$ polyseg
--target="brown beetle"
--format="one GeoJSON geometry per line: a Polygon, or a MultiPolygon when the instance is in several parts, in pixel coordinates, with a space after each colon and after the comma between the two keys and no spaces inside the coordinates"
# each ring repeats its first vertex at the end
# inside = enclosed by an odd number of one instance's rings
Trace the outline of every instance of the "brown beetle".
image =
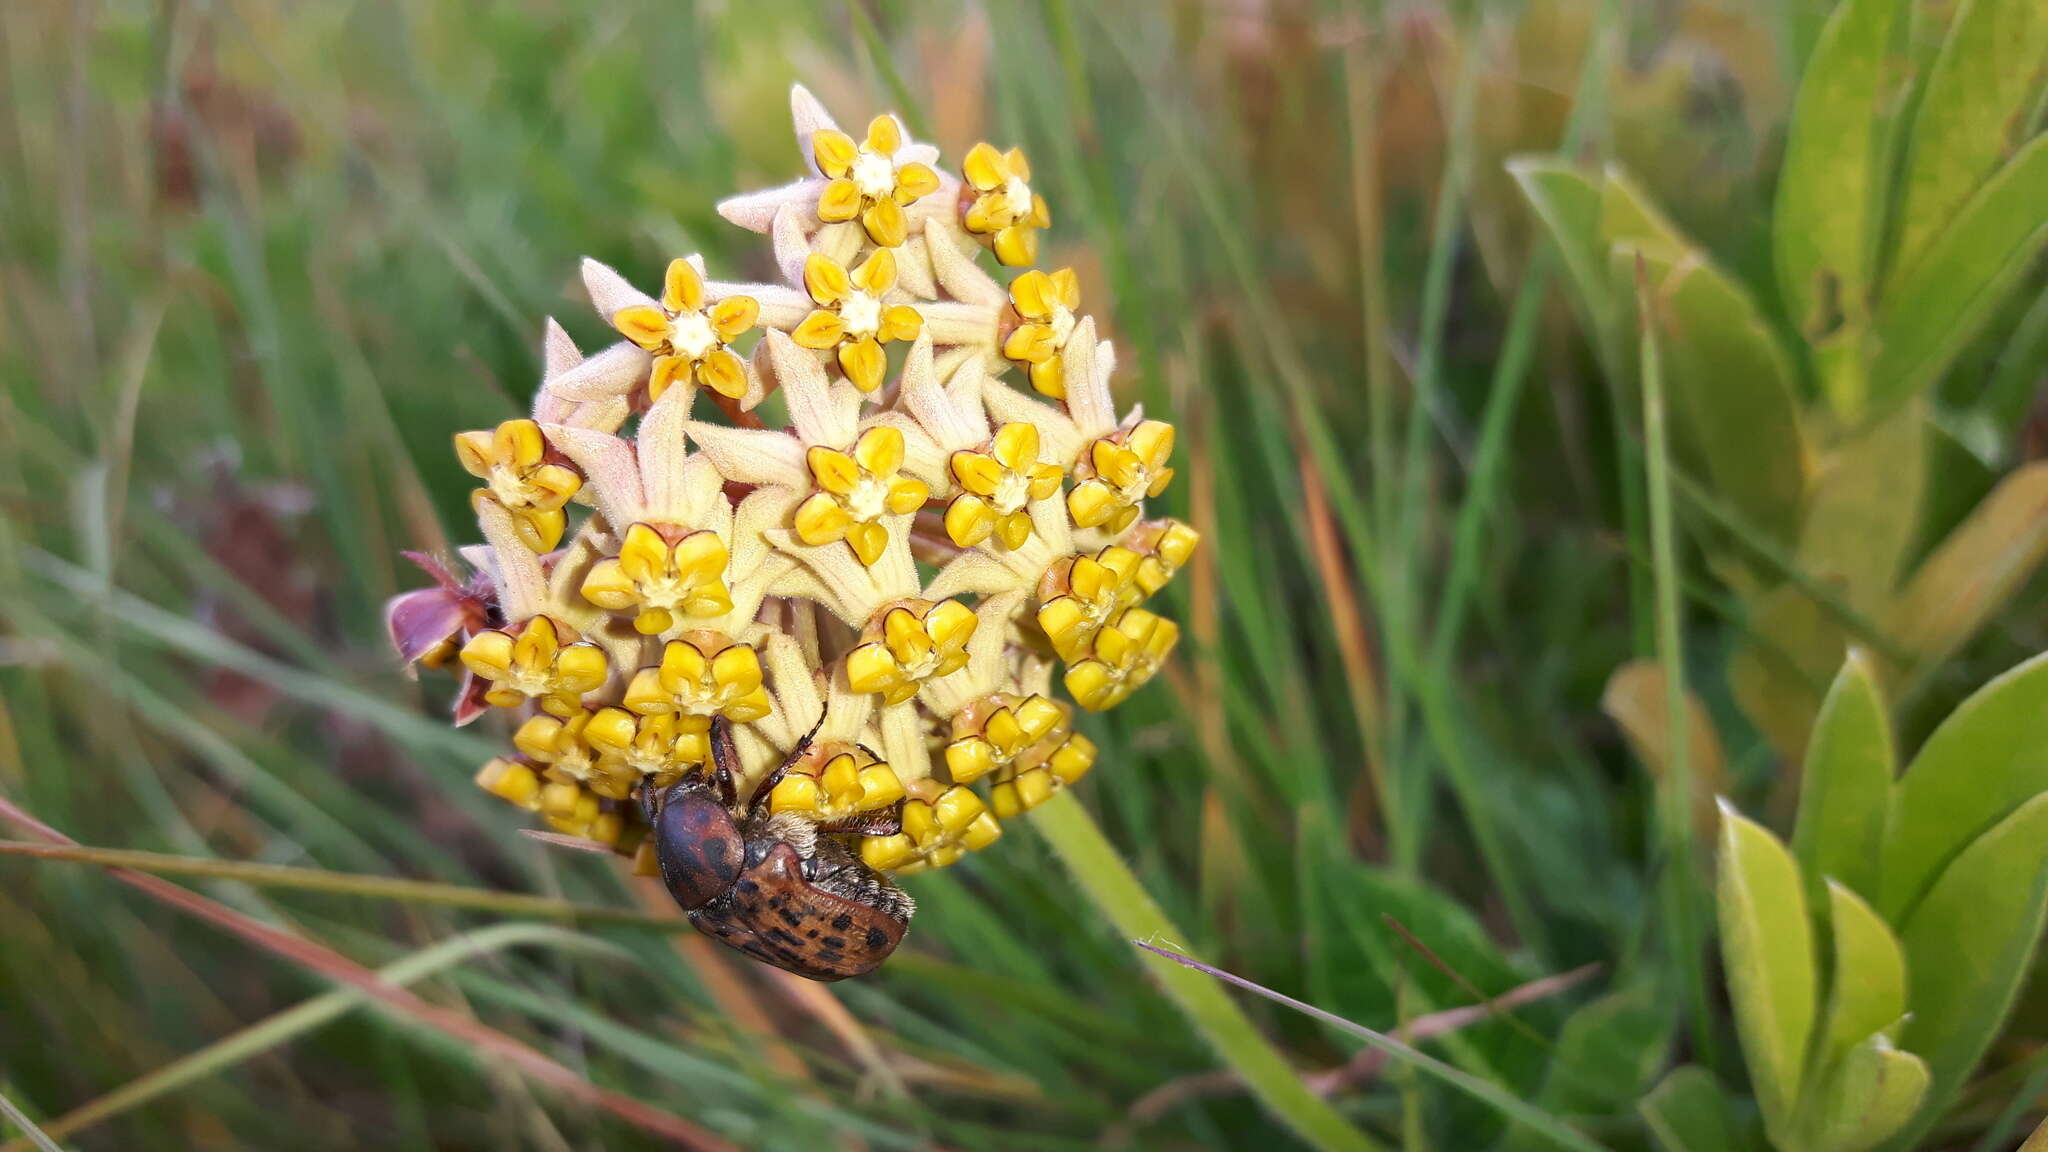
{"type": "Polygon", "coordinates": [[[818,825],[800,815],[768,812],[766,800],[778,779],[810,748],[809,734],[759,786],[743,811],[737,801],[735,779],[738,760],[729,722],[720,717],[712,725],[712,771],[687,776],[658,797],[644,793],[661,879],[697,929],[758,960],[814,980],[834,981],[871,972],[891,954],[903,937],[914,907],[910,898],[831,834],[840,832],[886,833],[894,816],[870,817],[859,826],[818,825]]]}

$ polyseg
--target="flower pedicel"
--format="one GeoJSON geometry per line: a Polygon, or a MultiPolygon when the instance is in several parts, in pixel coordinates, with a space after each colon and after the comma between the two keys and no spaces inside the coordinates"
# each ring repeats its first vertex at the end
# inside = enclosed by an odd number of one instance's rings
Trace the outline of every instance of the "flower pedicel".
{"type": "Polygon", "coordinates": [[[513,714],[513,747],[476,774],[480,787],[536,813],[557,833],[598,843],[661,875],[698,928],[761,960],[822,980],[871,971],[900,941],[912,905],[889,877],[952,864],[1093,767],[1096,747],[1073,728],[1073,708],[1108,709],[1145,684],[1176,645],[1178,626],[1144,606],[1188,558],[1199,538],[1186,524],[1144,515],[1171,480],[1172,426],[1112,408],[1113,349],[1083,312],[1072,270],[1025,270],[1004,286],[984,268],[1031,264],[1049,215],[1021,152],[977,144],[956,176],[892,116],[876,117],[856,140],[800,86],[791,105],[807,177],[719,205],[727,220],[769,237],[784,284],[721,283],[693,255],[670,262],[653,297],[610,268],[586,259],[582,275],[592,303],[623,340],[585,359],[558,324],[547,323],[544,378],[531,416],[454,438],[460,462],[483,483],[472,500],[485,543],[463,551],[480,575],[466,584],[434,565],[440,587],[393,601],[391,627],[407,659],[462,664],[457,723],[496,709],[513,714]],[[745,414],[779,388],[791,425],[775,431],[698,418],[699,391],[745,414]]]}

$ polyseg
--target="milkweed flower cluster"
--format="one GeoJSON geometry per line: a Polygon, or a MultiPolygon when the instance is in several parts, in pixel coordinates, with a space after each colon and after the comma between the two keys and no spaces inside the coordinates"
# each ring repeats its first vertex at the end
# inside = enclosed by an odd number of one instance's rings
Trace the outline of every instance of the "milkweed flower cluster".
{"type": "Polygon", "coordinates": [[[1146,512],[1172,479],[1173,427],[1112,406],[1113,349],[1084,308],[1073,271],[1026,269],[1004,285],[986,270],[1031,264],[1050,214],[1021,151],[977,144],[956,175],[889,114],[850,135],[800,86],[791,105],[807,175],[785,186],[724,201],[723,217],[769,238],[783,283],[720,282],[694,254],[671,261],[652,296],[615,269],[586,259],[582,277],[592,304],[622,339],[586,358],[553,320],[546,326],[543,381],[530,416],[455,437],[484,543],[462,550],[474,577],[425,561],[437,585],[393,600],[387,622],[403,657],[429,666],[459,661],[458,725],[496,709],[513,715],[511,747],[476,774],[482,788],[535,812],[554,830],[633,854],[647,832],[636,797],[706,768],[714,718],[731,723],[746,794],[801,748],[765,798],[772,811],[809,817],[885,873],[945,866],[999,838],[1003,826],[1090,771],[1097,748],[1074,727],[1074,709],[1112,708],[1147,682],[1175,647],[1179,628],[1147,606],[1198,544],[1192,528],[1146,512]],[[774,390],[782,393],[790,426],[766,429],[754,410],[774,390]]]}

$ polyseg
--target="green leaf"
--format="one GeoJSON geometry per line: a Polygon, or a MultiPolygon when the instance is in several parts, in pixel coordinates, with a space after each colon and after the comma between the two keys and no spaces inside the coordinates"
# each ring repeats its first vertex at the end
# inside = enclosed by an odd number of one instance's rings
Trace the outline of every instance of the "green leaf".
{"type": "Polygon", "coordinates": [[[1806,66],[1790,124],[1773,223],[1774,251],[1781,296],[1797,330],[1811,341],[1847,342],[1840,369],[1858,372],[1850,377],[1838,370],[1830,397],[1839,413],[1856,414],[1862,407],[1859,336],[1871,292],[1870,239],[1882,212],[1882,187],[1877,169],[1879,112],[1886,84],[1886,57],[1897,0],[1843,0],[1826,24],[1806,66]]]}
{"type": "Polygon", "coordinates": [[[1551,1112],[1567,1115],[1607,1114],[1626,1108],[1668,1061],[1674,1016],[1669,996],[1651,981],[1643,980],[1584,1005],[1565,1021],[1549,1059],[1549,1074],[1541,1101],[1551,1112]]]}
{"type": "Polygon", "coordinates": [[[1824,702],[1813,728],[1803,768],[1799,806],[1792,842],[1814,897],[1820,897],[1822,878],[1833,877],[1858,893],[1873,897],[1878,889],[1878,863],[1897,763],[1886,710],[1870,658],[1852,649],[1824,702]]]}
{"type": "Polygon", "coordinates": [[[1704,253],[1653,231],[1646,236],[1618,236],[1610,274],[1633,278],[1635,256],[1640,253],[1651,291],[1670,399],[1683,455],[1703,469],[1713,488],[1751,524],[1787,551],[1794,547],[1803,497],[1806,448],[1800,427],[1792,364],[1744,288],[1709,262],[1704,253]]]}
{"type": "Polygon", "coordinates": [[[1839,586],[1851,608],[1873,618],[1882,611],[1895,591],[1908,550],[1915,541],[1928,473],[1928,432],[1923,404],[1910,404],[1837,443],[1818,462],[1809,485],[1796,558],[1801,571],[1839,586]]]}
{"type": "Polygon", "coordinates": [[[1816,1152],[1864,1152],[1894,1134],[1910,1120],[1928,1093],[1929,1068],[1918,1056],[1898,1049],[1884,1032],[1879,1030],[1854,1046],[1830,1069],[1811,1099],[1806,1135],[1798,1147],[1816,1152]]]}
{"type": "Polygon", "coordinates": [[[1659,1148],[1666,1152],[1753,1152],[1762,1146],[1746,1126],[1712,1074],[1697,1065],[1684,1065],[1672,1071],[1638,1106],[1659,1148]]]}
{"type": "Polygon", "coordinates": [[[1600,232],[1608,245],[1625,244],[1651,257],[1673,264],[1689,256],[1706,259],[1646,193],[1619,166],[1609,165],[1604,169],[1600,192],[1600,232]]]}
{"type": "Polygon", "coordinates": [[[1985,833],[2048,788],[2048,655],[2026,662],[1995,679],[1962,703],[1932,734],[1900,780],[1887,837],[1878,907],[1891,923],[1905,924],[1945,866],[1985,833]]]}
{"type": "Polygon", "coordinates": [[[1990,318],[2048,242],[2048,134],[2034,138],[1976,194],[1915,263],[1898,277],[1883,299],[1877,320],[1880,349],[1871,370],[1871,403],[1874,409],[1890,405],[1932,384],[1962,348],[1990,318]]]}
{"type": "Polygon", "coordinates": [[[1808,748],[1812,724],[1824,700],[1825,685],[1842,663],[1848,642],[1841,626],[1805,592],[1789,582],[1751,599],[1745,638],[1730,656],[1728,676],[1733,694],[1746,715],[1763,732],[1782,762],[1798,764],[1808,748]]]}
{"type": "MultiPolygon", "coordinates": [[[[1900,1044],[1925,1058],[1931,1074],[1927,1102],[1910,1134],[1899,1142],[1908,1147],[1949,1104],[2004,1023],[2028,968],[2048,910],[2048,791],[2029,800],[1962,851],[1945,870],[1904,924],[1901,936],[1910,963],[1912,1012],[1900,1044]]],[[[2027,734],[2025,741],[2040,746],[2039,734],[2027,734]]]]}
{"type": "Polygon", "coordinates": [[[1799,869],[1790,852],[1765,829],[1724,804],[1717,890],[1723,959],[1737,1031],[1767,1130],[1775,1134],[1789,1131],[1800,1096],[1807,1047],[1815,1025],[1817,975],[1811,924],[1799,869]]]}
{"type": "Polygon", "coordinates": [[[1892,282],[1919,257],[1929,243],[2012,152],[2026,126],[2031,103],[2038,98],[2048,55],[2048,7],[2035,0],[1962,0],[1928,77],[1915,120],[1904,177],[1898,242],[1892,267],[1892,282]]]}
{"type": "Polygon", "coordinates": [[[2026,581],[2048,554],[2048,462],[2033,462],[2012,472],[1950,533],[1920,565],[1880,620],[1884,633],[1926,665],[1934,663],[1968,640],[2026,581]]]}
{"type": "Polygon", "coordinates": [[[1596,178],[1558,158],[1526,157],[1510,158],[1506,166],[1559,251],[1566,270],[1597,335],[1612,325],[1612,309],[1607,282],[1606,243],[1601,237],[1600,221],[1602,190],[1596,178]]]}
{"type": "Polygon", "coordinates": [[[1827,882],[1834,960],[1826,1021],[1816,1053],[1816,1068],[1825,1068],[1840,1060],[1867,1037],[1891,1027],[1907,1010],[1907,970],[1902,947],[1889,926],[1859,897],[1838,882],[1827,882]]]}

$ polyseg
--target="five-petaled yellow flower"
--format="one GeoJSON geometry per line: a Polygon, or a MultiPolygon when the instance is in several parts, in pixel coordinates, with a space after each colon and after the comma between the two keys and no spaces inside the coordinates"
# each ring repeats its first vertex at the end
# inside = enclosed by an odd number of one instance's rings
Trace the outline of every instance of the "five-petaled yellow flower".
{"type": "Polygon", "coordinates": [[[628,798],[639,776],[605,757],[590,737],[589,727],[598,713],[585,709],[563,718],[543,714],[528,718],[513,735],[513,742],[526,757],[546,765],[545,777],[551,781],[569,781],[583,785],[601,797],[622,800],[628,798]]]}
{"type": "Polygon", "coordinates": [[[810,313],[790,335],[796,344],[818,351],[835,351],[840,371],[862,392],[872,393],[880,387],[887,368],[885,342],[914,340],[922,329],[923,317],[908,304],[885,305],[882,298],[896,285],[897,269],[892,251],[878,248],[852,273],[827,256],[815,252],[808,257],[804,269],[805,287],[818,308],[810,313]]]}
{"type": "Polygon", "coordinates": [[[876,425],[860,436],[850,453],[814,444],[805,457],[817,489],[794,513],[794,531],[804,544],[817,547],[845,540],[863,564],[873,566],[888,544],[888,531],[879,521],[884,514],[904,514],[920,509],[930,494],[924,482],[898,475],[906,454],[902,432],[891,425],[876,425]]]}
{"type": "Polygon", "coordinates": [[[1122,534],[1135,520],[1144,499],[1158,497],[1170,483],[1175,471],[1166,465],[1172,451],[1174,435],[1172,424],[1146,419],[1125,432],[1093,441],[1076,475],[1080,481],[1068,494],[1068,508],[1075,524],[1084,528],[1101,527],[1112,534],[1122,534]]]}
{"type": "Polygon", "coordinates": [[[732,611],[733,602],[724,578],[729,555],[725,544],[714,532],[703,530],[683,534],[672,546],[659,529],[637,522],[628,528],[618,556],[599,561],[587,574],[580,589],[586,599],[609,612],[634,612],[634,627],[644,635],[659,635],[680,626],[682,618],[711,618],[732,611]]]}
{"type": "Polygon", "coordinates": [[[881,694],[884,705],[897,705],[911,700],[925,681],[959,671],[969,659],[965,648],[980,620],[974,611],[956,601],[948,600],[933,604],[915,601],[886,609],[862,632],[865,642],[848,652],[845,668],[848,686],[855,692],[881,694]]]}
{"type": "Polygon", "coordinates": [[[971,783],[994,771],[1007,771],[1020,762],[1039,756],[1067,736],[1071,718],[1069,708],[1040,694],[1020,698],[1013,694],[1003,694],[975,703],[954,716],[952,740],[945,746],[944,757],[950,778],[956,783],[971,783]]]}
{"type": "Polygon", "coordinates": [[[493,431],[467,431],[454,436],[455,451],[464,469],[488,485],[473,492],[473,502],[492,501],[508,510],[521,542],[537,554],[552,550],[560,541],[566,526],[565,504],[581,488],[582,477],[568,465],[550,460],[546,440],[535,420],[521,418],[503,422],[493,431]]]}
{"type": "Polygon", "coordinates": [[[895,156],[904,141],[895,117],[885,114],[872,119],[864,141],[858,144],[848,135],[835,129],[821,129],[812,134],[813,155],[820,170],[830,179],[817,206],[818,217],[829,224],[859,218],[869,238],[881,248],[896,248],[906,243],[907,223],[903,208],[940,188],[938,176],[928,165],[913,161],[899,163],[895,156]]]}
{"type": "Polygon", "coordinates": [[[1005,820],[1013,818],[1045,801],[1058,791],[1083,777],[1095,763],[1098,751],[1096,745],[1082,734],[1075,733],[1036,766],[1013,768],[1000,775],[991,789],[990,797],[997,816],[1005,820]]]}
{"type": "Polygon", "coordinates": [[[964,490],[948,504],[944,523],[951,541],[962,547],[975,547],[993,535],[1002,548],[1012,550],[1023,546],[1033,530],[1027,506],[1033,501],[1045,499],[1057,492],[1064,476],[1059,466],[1039,461],[1040,436],[1035,425],[1013,421],[996,430],[988,451],[955,451],[950,460],[951,471],[964,490]]]}
{"type": "Polygon", "coordinates": [[[1037,621],[1061,659],[1071,663],[1088,655],[1098,635],[1119,612],[1140,602],[1145,594],[1136,581],[1142,558],[1128,548],[1111,544],[1092,557],[1079,556],[1053,567],[1042,581],[1037,621]]]}
{"type": "Polygon", "coordinates": [[[712,716],[721,715],[735,723],[749,723],[767,716],[773,708],[763,684],[763,673],[757,650],[751,645],[735,643],[720,633],[698,632],[666,643],[659,665],[637,671],[622,698],[625,708],[645,716],[678,714],[678,731],[694,736],[708,731],[712,716]]]}
{"type": "Polygon", "coordinates": [[[998,261],[1006,266],[1022,266],[1036,262],[1037,232],[1051,225],[1049,211],[1044,196],[1034,193],[1028,184],[1032,173],[1023,151],[1016,147],[1003,154],[984,141],[969,150],[962,163],[963,178],[976,195],[964,210],[962,221],[967,230],[990,245],[998,261]]]}
{"type": "Polygon", "coordinates": [[[547,713],[566,718],[579,709],[582,695],[601,686],[608,677],[608,662],[603,650],[594,644],[573,639],[565,644],[552,617],[535,616],[515,631],[494,629],[479,632],[464,645],[460,659],[469,670],[492,685],[483,696],[490,705],[511,708],[535,699],[547,713]]]}
{"type": "Polygon", "coordinates": [[[748,389],[743,362],[727,345],[755,326],[759,313],[758,302],[746,295],[733,295],[706,309],[703,279],[685,259],[671,260],[666,272],[660,306],[634,305],[619,310],[612,318],[613,326],[629,340],[654,356],[649,383],[649,399],[658,399],[673,381],[694,379],[724,396],[738,400],[748,389]]]}
{"type": "Polygon", "coordinates": [[[1004,342],[1003,355],[1025,367],[1033,388],[1054,399],[1066,396],[1063,353],[1075,327],[1080,300],[1079,279],[1070,267],[1050,274],[1034,269],[1017,277],[1010,286],[1011,305],[1022,322],[1004,342]]]}
{"type": "Polygon", "coordinates": [[[848,746],[843,750],[815,749],[813,755],[793,767],[774,785],[769,797],[771,812],[797,811],[821,822],[838,821],[885,809],[905,797],[905,788],[891,767],[860,746],[848,746]]]}
{"type": "Polygon", "coordinates": [[[864,837],[861,843],[862,859],[873,868],[907,874],[929,868],[947,867],[968,851],[981,849],[1001,837],[1001,826],[980,796],[964,785],[944,786],[928,778],[911,784],[912,795],[904,804],[901,815],[901,832],[892,835],[864,837]]]}
{"type": "Polygon", "coordinates": [[[647,779],[654,788],[666,787],[686,772],[707,762],[710,757],[708,730],[693,730],[684,724],[682,714],[671,712],[641,716],[621,707],[609,706],[597,710],[585,727],[584,736],[603,757],[607,771],[628,775],[633,780],[647,779]]]}
{"type": "Polygon", "coordinates": [[[1096,635],[1092,655],[1071,665],[1064,678],[1065,687],[1079,705],[1090,711],[1100,711],[1116,706],[1150,679],[1178,642],[1178,625],[1142,608],[1128,608],[1109,626],[1096,635]]]}

